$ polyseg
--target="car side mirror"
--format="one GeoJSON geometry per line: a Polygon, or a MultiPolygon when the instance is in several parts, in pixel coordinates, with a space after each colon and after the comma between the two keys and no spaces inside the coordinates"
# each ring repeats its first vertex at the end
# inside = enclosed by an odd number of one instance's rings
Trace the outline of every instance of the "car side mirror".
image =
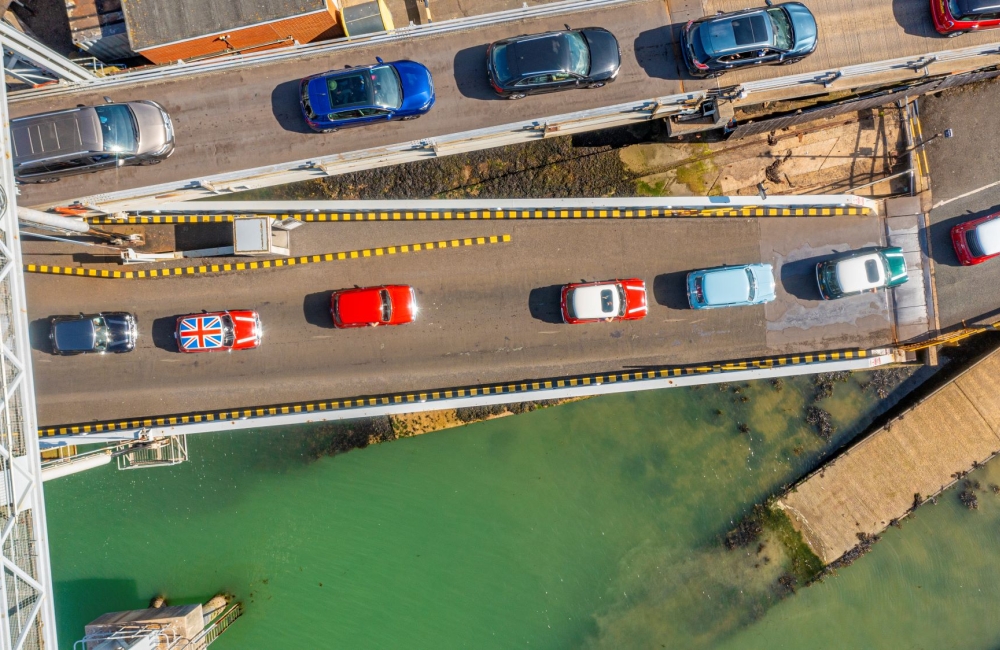
{"type": "Polygon", "coordinates": [[[103,98],[106,103],[113,103],[113,100],[110,98],[106,96],[103,97],[103,98]]]}
{"type": "Polygon", "coordinates": [[[376,61],[380,64],[384,64],[384,62],[382,58],[377,56],[376,59],[376,61]]]}
{"type": "Polygon", "coordinates": [[[769,7],[773,6],[773,0],[765,0],[766,5],[769,7]]]}

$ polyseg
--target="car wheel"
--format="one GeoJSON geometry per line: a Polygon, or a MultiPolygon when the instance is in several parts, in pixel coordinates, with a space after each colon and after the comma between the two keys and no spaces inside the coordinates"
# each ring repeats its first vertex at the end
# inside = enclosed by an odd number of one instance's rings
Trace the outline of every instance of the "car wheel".
{"type": "Polygon", "coordinates": [[[606,85],[605,82],[595,82],[588,85],[587,88],[593,89],[598,88],[604,87],[606,85]]]}
{"type": "Polygon", "coordinates": [[[955,31],[957,32],[953,32],[946,34],[947,38],[952,38],[957,37],[963,35],[967,33],[966,31],[955,31]]]}
{"type": "Polygon", "coordinates": [[[707,79],[711,79],[719,77],[724,73],[720,72],[714,72],[703,76],[702,78],[707,79]]]}
{"type": "Polygon", "coordinates": [[[402,120],[405,121],[414,120],[420,117],[420,115],[411,115],[409,116],[403,117],[402,120]]]}
{"type": "Polygon", "coordinates": [[[516,100],[523,99],[526,95],[523,93],[516,93],[509,95],[507,98],[510,100],[516,100]]]}
{"type": "Polygon", "coordinates": [[[325,134],[337,132],[338,129],[334,128],[332,129],[323,129],[318,132],[325,134]]]}
{"type": "Polygon", "coordinates": [[[61,179],[57,178],[53,178],[49,177],[51,178],[46,178],[40,179],[36,181],[28,181],[38,184],[46,184],[58,182],[61,179]]]}
{"type": "Polygon", "coordinates": [[[789,65],[797,63],[802,59],[795,58],[793,59],[787,59],[781,62],[779,65],[789,65]]]}
{"type": "Polygon", "coordinates": [[[162,160],[160,159],[151,159],[153,160],[148,160],[140,162],[139,165],[142,166],[149,166],[158,164],[162,162],[162,160]]]}

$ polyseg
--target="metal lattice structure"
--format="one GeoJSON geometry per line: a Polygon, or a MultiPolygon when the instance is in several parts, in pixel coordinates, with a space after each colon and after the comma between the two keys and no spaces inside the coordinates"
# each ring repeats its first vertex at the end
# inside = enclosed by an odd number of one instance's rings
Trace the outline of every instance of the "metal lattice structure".
{"type": "Polygon", "coordinates": [[[5,88],[0,84],[0,114],[3,124],[0,135],[0,148],[4,154],[0,168],[0,319],[0,564],[3,570],[3,579],[0,583],[0,650],[56,649],[57,645],[47,533],[28,333],[28,326],[15,200],[16,194],[10,151],[9,118],[5,88]]]}

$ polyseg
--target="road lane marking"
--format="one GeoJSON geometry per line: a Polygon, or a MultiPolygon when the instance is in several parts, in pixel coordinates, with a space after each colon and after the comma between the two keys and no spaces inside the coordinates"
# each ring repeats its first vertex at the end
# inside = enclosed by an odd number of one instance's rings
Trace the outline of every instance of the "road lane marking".
{"type": "Polygon", "coordinates": [[[510,242],[512,236],[506,234],[481,237],[473,237],[341,252],[257,261],[181,267],[134,271],[124,271],[30,264],[24,265],[24,271],[30,273],[83,277],[117,279],[146,279],[181,276],[193,276],[209,274],[221,274],[253,270],[281,268],[309,264],[331,262],[433,250],[491,245],[510,242]]]}
{"type": "Polygon", "coordinates": [[[495,220],[632,219],[718,217],[815,217],[838,216],[868,216],[867,209],[856,206],[839,206],[786,208],[745,206],[695,209],[651,208],[620,209],[608,208],[599,209],[585,208],[550,209],[421,211],[341,211],[240,214],[131,215],[126,217],[104,216],[85,218],[87,222],[96,225],[183,224],[230,222],[241,217],[268,217],[278,219],[293,219],[306,222],[387,222],[430,221],[495,220]]]}
{"type": "Polygon", "coordinates": [[[932,210],[956,201],[976,194],[1000,185],[1000,181],[996,181],[952,198],[940,201],[932,205],[932,210]]]}
{"type": "Polygon", "coordinates": [[[432,390],[427,392],[414,392],[284,404],[183,414],[39,427],[38,434],[42,437],[76,434],[85,434],[205,422],[261,418],[293,412],[330,411],[393,404],[433,402],[447,399],[485,395],[526,393],[533,390],[640,381],[713,373],[761,369],[869,357],[869,351],[861,349],[843,350],[696,365],[654,368],[616,373],[596,374],[470,387],[432,390]]]}

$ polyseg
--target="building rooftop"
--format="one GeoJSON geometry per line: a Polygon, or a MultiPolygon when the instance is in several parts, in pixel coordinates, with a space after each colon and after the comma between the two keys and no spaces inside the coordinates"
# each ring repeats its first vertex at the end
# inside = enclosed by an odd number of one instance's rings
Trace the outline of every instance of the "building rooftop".
{"type": "Polygon", "coordinates": [[[326,9],[326,0],[121,0],[131,45],[134,50],[140,50],[253,25],[326,9]]]}

